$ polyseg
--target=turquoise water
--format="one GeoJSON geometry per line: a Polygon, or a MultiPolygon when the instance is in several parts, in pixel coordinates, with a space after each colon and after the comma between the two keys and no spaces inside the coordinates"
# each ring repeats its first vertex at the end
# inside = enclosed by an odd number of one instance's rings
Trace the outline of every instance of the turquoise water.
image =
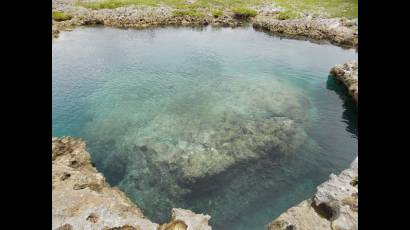
{"type": "Polygon", "coordinates": [[[278,38],[250,28],[161,28],[141,30],[126,30],[102,27],[89,27],[63,33],[52,45],[52,136],[70,135],[83,138],[96,166],[106,177],[109,183],[119,187],[140,207],[148,218],[159,223],[168,221],[173,206],[211,215],[212,229],[261,229],[282,212],[312,195],[316,186],[326,180],[330,173],[337,173],[346,168],[357,155],[357,111],[351,100],[345,96],[344,89],[328,76],[329,69],[336,64],[357,58],[357,52],[330,45],[278,38]]]}

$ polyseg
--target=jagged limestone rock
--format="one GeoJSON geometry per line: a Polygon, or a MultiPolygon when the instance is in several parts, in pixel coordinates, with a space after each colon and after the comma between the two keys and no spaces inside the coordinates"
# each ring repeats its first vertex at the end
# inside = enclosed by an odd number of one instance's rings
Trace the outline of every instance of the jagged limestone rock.
{"type": "Polygon", "coordinates": [[[52,143],[52,223],[53,229],[95,229],[112,228],[127,225],[143,230],[156,230],[158,225],[144,218],[142,212],[120,191],[116,188],[112,188],[105,180],[104,176],[101,174],[92,166],[90,156],[85,149],[85,143],[83,140],[69,137],[53,138],[52,143]]]}
{"type": "Polygon", "coordinates": [[[347,88],[349,93],[358,104],[358,64],[357,60],[353,60],[355,61],[351,61],[344,64],[340,64],[335,66],[330,70],[330,74],[336,78],[339,81],[347,88]]]}
{"type": "Polygon", "coordinates": [[[208,215],[198,214],[196,214],[189,210],[180,209],[176,208],[172,208],[172,215],[170,223],[165,224],[160,227],[159,230],[210,230],[212,229],[208,224],[209,219],[212,218],[208,215]]]}
{"type": "Polygon", "coordinates": [[[312,199],[305,200],[298,205],[289,209],[268,225],[268,230],[286,230],[290,229],[299,230],[354,230],[358,229],[358,157],[352,163],[350,168],[345,170],[338,176],[331,174],[330,179],[317,187],[317,191],[312,199]]]}
{"type": "Polygon", "coordinates": [[[285,20],[280,20],[273,17],[260,15],[254,20],[253,25],[256,28],[261,28],[288,36],[300,36],[318,40],[326,40],[339,45],[351,47],[358,47],[358,26],[352,22],[337,18],[325,19],[327,18],[319,18],[313,19],[305,18],[285,20]]]}
{"type": "MultiPolygon", "coordinates": [[[[81,139],[69,137],[63,137],[61,138],[52,138],[52,228],[60,230],[79,230],[83,229],[108,230],[157,230],[160,226],[145,218],[141,211],[127,198],[123,192],[105,182],[105,178],[93,167],[89,153],[85,150],[85,142],[81,139]]],[[[210,216],[201,214],[196,214],[188,210],[180,209],[173,209],[171,223],[167,225],[163,225],[161,229],[212,230],[208,223],[210,216]],[[175,226],[172,228],[165,228],[164,226],[175,226]]]]}

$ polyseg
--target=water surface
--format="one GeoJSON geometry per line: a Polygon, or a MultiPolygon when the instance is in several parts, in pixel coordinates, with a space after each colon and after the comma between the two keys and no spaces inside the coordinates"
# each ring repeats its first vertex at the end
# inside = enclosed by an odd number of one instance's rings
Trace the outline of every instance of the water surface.
{"type": "Polygon", "coordinates": [[[52,46],[52,93],[52,130],[54,136],[70,135],[85,139],[96,166],[106,177],[110,184],[120,187],[143,211],[146,216],[158,223],[168,221],[172,206],[212,215],[211,224],[214,229],[261,229],[282,212],[312,195],[316,186],[326,180],[330,173],[338,173],[347,167],[357,154],[357,111],[352,102],[344,96],[343,88],[327,76],[331,66],[357,58],[356,52],[329,45],[320,45],[305,41],[282,39],[248,28],[161,28],[141,30],[126,30],[102,27],[90,27],[62,33],[52,46]]]}

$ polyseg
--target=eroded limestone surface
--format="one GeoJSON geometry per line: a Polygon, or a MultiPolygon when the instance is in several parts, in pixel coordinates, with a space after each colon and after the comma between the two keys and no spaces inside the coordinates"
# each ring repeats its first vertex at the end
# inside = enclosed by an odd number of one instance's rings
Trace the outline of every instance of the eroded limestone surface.
{"type": "Polygon", "coordinates": [[[287,20],[280,20],[276,18],[264,16],[257,16],[252,25],[256,28],[260,28],[289,36],[301,36],[318,40],[327,40],[333,43],[350,47],[354,47],[358,46],[358,25],[356,20],[349,20],[337,18],[328,19],[326,18],[306,18],[287,20]]]}
{"type": "Polygon", "coordinates": [[[65,137],[63,138],[53,138],[52,143],[52,223],[53,229],[65,227],[67,229],[96,229],[111,228],[126,225],[134,226],[140,229],[154,230],[159,226],[144,218],[142,212],[119,190],[111,187],[105,182],[105,178],[92,166],[90,156],[85,150],[85,142],[79,139],[65,137]]]}
{"type": "Polygon", "coordinates": [[[358,157],[352,163],[350,168],[345,170],[338,176],[331,174],[329,180],[317,187],[317,191],[312,198],[302,202],[298,205],[289,209],[268,225],[268,230],[286,230],[290,229],[299,230],[354,230],[358,229],[358,157]]]}
{"type": "Polygon", "coordinates": [[[212,229],[209,225],[208,227],[208,222],[211,217],[209,215],[197,214],[196,214],[189,210],[179,209],[175,208],[173,209],[172,210],[172,215],[170,223],[165,224],[160,227],[159,230],[210,230],[212,229]]]}
{"type": "Polygon", "coordinates": [[[358,104],[358,64],[357,60],[353,60],[355,61],[351,61],[344,64],[340,64],[335,66],[330,70],[330,74],[336,78],[339,81],[347,88],[349,93],[358,104]]]}
{"type": "MultiPolygon", "coordinates": [[[[92,165],[90,156],[85,149],[85,142],[80,139],[70,137],[52,138],[52,228],[62,230],[99,229],[110,230],[157,230],[161,226],[146,219],[140,210],[127,198],[123,192],[105,182],[104,176],[97,171],[92,165]]],[[[183,228],[161,227],[168,230],[185,229],[189,230],[194,229],[210,230],[212,228],[208,226],[209,216],[201,214],[196,214],[188,210],[178,209],[173,209],[173,214],[171,223],[178,221],[183,228]]]]}
{"type": "MultiPolygon", "coordinates": [[[[244,20],[236,18],[234,13],[228,9],[223,11],[222,15],[216,17],[206,10],[199,10],[200,14],[195,16],[189,15],[177,16],[172,13],[175,9],[166,6],[156,7],[147,7],[133,6],[121,7],[113,9],[106,9],[94,10],[82,7],[76,4],[77,1],[69,0],[53,0],[52,3],[53,10],[61,11],[74,16],[71,20],[60,22],[53,21],[52,32],[52,37],[57,38],[61,30],[68,30],[76,26],[100,24],[110,26],[132,28],[143,28],[155,26],[170,25],[207,25],[236,27],[252,23],[254,27],[261,28],[289,36],[301,36],[313,39],[323,40],[327,40],[339,45],[353,47],[357,47],[358,43],[358,26],[357,19],[351,20],[336,18],[327,18],[323,16],[314,18],[310,15],[297,19],[285,20],[280,20],[277,15],[283,9],[270,6],[261,6],[256,17],[251,20],[244,20]]],[[[80,2],[87,2],[84,0],[80,2]]]]}
{"type": "Polygon", "coordinates": [[[64,12],[74,16],[71,20],[59,22],[53,21],[52,32],[53,38],[58,37],[60,31],[69,30],[75,26],[88,25],[101,25],[125,28],[142,28],[169,25],[190,25],[194,26],[211,24],[217,26],[241,26],[247,22],[235,18],[233,12],[224,12],[221,16],[215,17],[206,11],[200,12],[202,16],[182,15],[181,16],[172,14],[175,9],[166,6],[156,7],[149,7],[133,6],[121,7],[113,9],[106,9],[94,10],[78,6],[66,0],[53,2],[53,10],[64,12]]]}

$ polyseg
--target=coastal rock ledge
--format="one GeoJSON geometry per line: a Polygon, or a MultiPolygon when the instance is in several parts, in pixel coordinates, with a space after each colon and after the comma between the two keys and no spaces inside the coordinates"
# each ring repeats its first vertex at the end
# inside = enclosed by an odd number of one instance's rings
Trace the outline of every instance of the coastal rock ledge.
{"type": "Polygon", "coordinates": [[[354,230],[358,229],[358,158],[356,158],[351,165],[350,168],[343,171],[337,176],[331,173],[330,179],[319,186],[313,198],[306,200],[296,206],[289,209],[268,225],[268,230],[354,230]]]}
{"type": "Polygon", "coordinates": [[[281,34],[289,37],[296,36],[300,36],[317,40],[327,40],[335,44],[347,47],[351,47],[358,48],[358,26],[356,20],[349,20],[338,18],[324,18],[310,19],[306,18],[285,20],[279,20],[271,17],[261,16],[257,16],[253,23],[253,27],[265,29],[269,31],[281,34]]]}
{"type": "Polygon", "coordinates": [[[356,103],[358,103],[358,63],[356,59],[355,61],[351,61],[344,64],[340,64],[335,66],[330,70],[330,74],[336,78],[339,81],[347,88],[349,93],[353,98],[356,103]]]}
{"type": "Polygon", "coordinates": [[[144,217],[140,209],[135,206],[119,189],[110,186],[105,180],[104,176],[95,169],[91,162],[91,158],[85,147],[85,142],[81,139],[69,137],[64,137],[60,138],[52,138],[52,229],[57,230],[79,230],[84,229],[107,230],[212,230],[208,223],[210,216],[201,214],[196,214],[188,210],[178,209],[174,208],[172,211],[172,217],[170,223],[161,225],[152,222],[144,217]]]}

